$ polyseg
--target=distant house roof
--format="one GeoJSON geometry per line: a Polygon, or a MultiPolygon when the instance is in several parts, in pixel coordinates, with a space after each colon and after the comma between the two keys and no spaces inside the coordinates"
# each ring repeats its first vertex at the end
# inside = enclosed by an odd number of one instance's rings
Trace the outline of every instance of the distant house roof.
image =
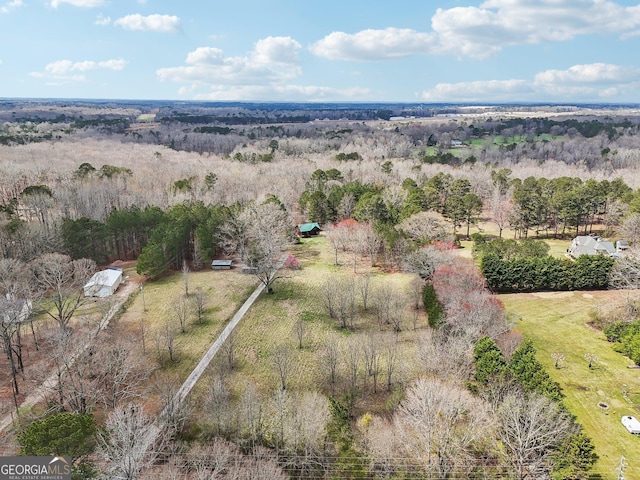
{"type": "Polygon", "coordinates": [[[301,234],[302,233],[309,233],[313,231],[314,229],[321,230],[320,225],[316,222],[312,222],[314,223],[310,223],[298,224],[298,228],[301,234]]]}
{"type": "Polygon", "coordinates": [[[20,299],[15,299],[10,295],[8,293],[6,297],[0,297],[0,310],[3,316],[2,321],[6,324],[12,323],[16,321],[21,322],[25,321],[31,313],[32,307],[31,301],[20,299]]]}
{"type": "Polygon", "coordinates": [[[225,260],[219,259],[221,260],[213,260],[212,262],[212,266],[231,266],[232,264],[232,260],[225,260]]]}
{"type": "Polygon", "coordinates": [[[113,286],[120,283],[122,279],[122,270],[108,268],[108,269],[97,272],[90,279],[85,286],[85,289],[96,285],[105,286],[113,286]]]}
{"type": "Polygon", "coordinates": [[[599,237],[595,236],[578,236],[574,238],[568,252],[575,258],[581,255],[594,255],[598,254],[613,255],[616,250],[612,242],[603,240],[599,237]]]}

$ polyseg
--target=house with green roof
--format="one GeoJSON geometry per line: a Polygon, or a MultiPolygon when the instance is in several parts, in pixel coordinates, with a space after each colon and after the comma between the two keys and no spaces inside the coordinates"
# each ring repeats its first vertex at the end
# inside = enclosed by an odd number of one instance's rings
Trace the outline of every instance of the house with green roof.
{"type": "Polygon", "coordinates": [[[309,237],[314,236],[319,234],[322,229],[316,221],[312,223],[297,224],[296,229],[296,234],[301,237],[309,237]]]}

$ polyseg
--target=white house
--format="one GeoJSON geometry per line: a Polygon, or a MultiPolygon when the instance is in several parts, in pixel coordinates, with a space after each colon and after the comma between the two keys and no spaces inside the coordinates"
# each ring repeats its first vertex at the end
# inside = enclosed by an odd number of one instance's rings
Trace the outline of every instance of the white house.
{"type": "Polygon", "coordinates": [[[640,435],[640,423],[635,417],[631,416],[621,416],[621,422],[629,432],[636,435],[640,435]]]}
{"type": "Polygon", "coordinates": [[[96,272],[84,286],[84,296],[103,297],[111,296],[122,282],[122,269],[111,268],[98,272],[96,272]]]}
{"type": "Polygon", "coordinates": [[[568,253],[575,259],[581,255],[594,255],[601,254],[611,256],[616,252],[614,245],[611,241],[604,240],[597,236],[578,236],[573,239],[572,243],[568,249],[568,253]]]}
{"type": "Polygon", "coordinates": [[[14,322],[19,323],[26,321],[32,313],[32,304],[30,300],[18,299],[13,298],[9,293],[4,297],[0,297],[0,313],[2,316],[0,320],[6,325],[14,322]]]}

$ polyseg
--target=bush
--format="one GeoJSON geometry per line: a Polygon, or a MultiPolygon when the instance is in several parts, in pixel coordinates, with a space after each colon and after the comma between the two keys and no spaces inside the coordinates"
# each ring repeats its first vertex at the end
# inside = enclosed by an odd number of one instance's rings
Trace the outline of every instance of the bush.
{"type": "Polygon", "coordinates": [[[442,305],[437,298],[435,290],[432,284],[428,283],[424,286],[423,293],[423,303],[428,316],[428,321],[431,328],[437,328],[442,325],[445,317],[445,313],[442,305]]]}
{"type": "Polygon", "coordinates": [[[297,270],[301,268],[299,260],[294,256],[289,254],[284,263],[284,267],[288,269],[295,270],[297,270]]]}

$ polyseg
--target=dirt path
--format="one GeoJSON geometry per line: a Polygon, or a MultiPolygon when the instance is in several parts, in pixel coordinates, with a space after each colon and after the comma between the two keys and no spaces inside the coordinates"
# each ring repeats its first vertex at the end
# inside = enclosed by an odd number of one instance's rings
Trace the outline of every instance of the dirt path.
{"type": "MultiPolygon", "coordinates": [[[[114,296],[115,300],[101,321],[97,331],[94,335],[96,335],[108,327],[111,320],[121,307],[127,300],[129,296],[138,290],[139,286],[137,282],[129,281],[120,287],[114,296]]],[[[46,399],[47,395],[57,387],[57,374],[53,371],[41,384],[38,388],[32,391],[23,401],[20,405],[20,410],[27,410],[46,399]]],[[[15,412],[11,412],[0,419],[0,434],[13,424],[15,412]]],[[[89,345],[85,344],[78,349],[74,355],[74,359],[78,357],[89,345]]]]}

